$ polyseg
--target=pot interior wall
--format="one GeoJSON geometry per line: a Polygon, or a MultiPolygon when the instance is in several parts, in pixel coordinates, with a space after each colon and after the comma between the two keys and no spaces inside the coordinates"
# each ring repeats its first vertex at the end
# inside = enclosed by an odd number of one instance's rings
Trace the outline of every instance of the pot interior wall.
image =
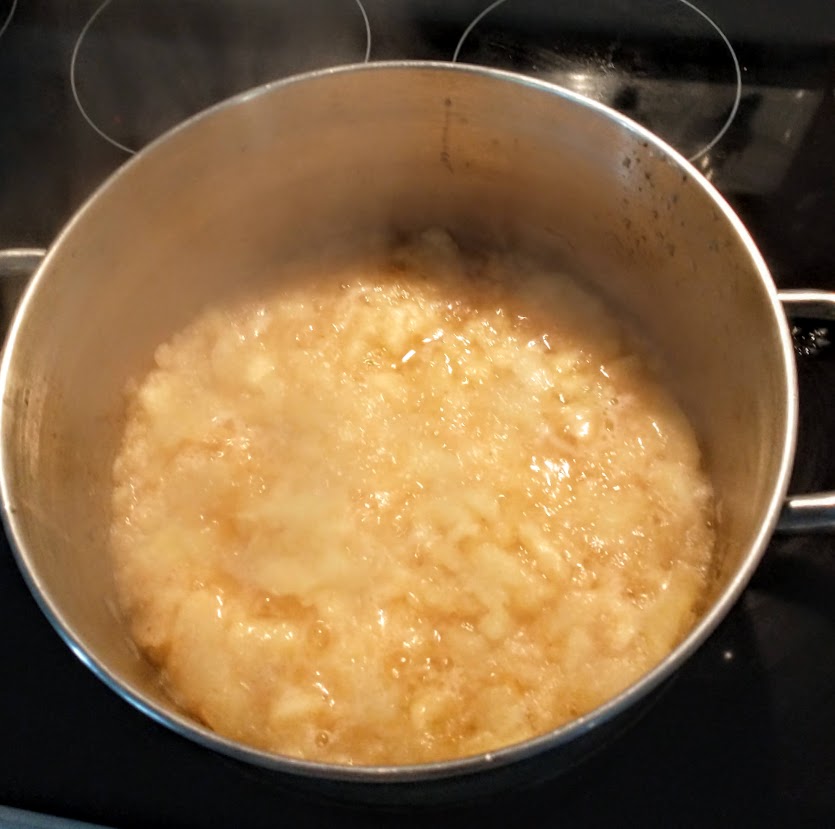
{"type": "Polygon", "coordinates": [[[380,233],[445,226],[466,243],[526,249],[589,280],[642,329],[662,358],[670,382],[696,425],[719,500],[718,596],[746,557],[772,496],[786,441],[788,383],[775,311],[744,244],[708,193],[644,136],[601,112],[528,83],[473,73],[424,67],[359,70],[322,76],[256,93],[187,125],[134,160],[97,194],[58,241],[26,302],[25,317],[10,346],[2,435],[15,529],[24,545],[31,578],[62,625],[117,677],[151,700],[160,700],[156,686],[117,621],[107,555],[110,468],[119,439],[125,381],[149,368],[154,348],[206,304],[263,284],[292,259],[362,242],[380,233]]]}

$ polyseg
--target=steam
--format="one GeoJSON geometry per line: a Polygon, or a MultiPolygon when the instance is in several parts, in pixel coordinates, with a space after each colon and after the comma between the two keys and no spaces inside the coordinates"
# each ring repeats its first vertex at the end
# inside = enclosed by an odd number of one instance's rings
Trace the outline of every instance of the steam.
{"type": "Polygon", "coordinates": [[[298,73],[343,64],[368,61],[371,49],[371,28],[362,0],[256,0],[244,3],[239,0],[189,0],[173,3],[168,0],[104,0],[85,23],[75,44],[69,69],[73,94],[82,116],[103,139],[129,154],[188,117],[243,90],[298,73]]]}

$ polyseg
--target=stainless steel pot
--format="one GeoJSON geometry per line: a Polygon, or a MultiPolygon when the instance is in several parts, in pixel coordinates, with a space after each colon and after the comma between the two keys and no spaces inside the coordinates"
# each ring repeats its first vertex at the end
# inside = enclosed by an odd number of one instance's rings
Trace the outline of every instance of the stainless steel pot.
{"type": "Polygon", "coordinates": [[[502,72],[444,64],[396,63],[329,70],[269,85],[222,104],[175,129],[125,164],[79,211],[46,255],[16,311],[0,368],[0,480],[6,525],[23,573],[46,615],[79,658],[125,699],[175,731],[224,754],[294,776],[338,795],[382,801],[447,798],[564,770],[613,734],[710,634],[741,594],[775,528],[824,529],[835,524],[835,495],[786,498],[796,432],[797,387],[791,339],[781,301],[793,312],[832,317],[833,296],[819,293],[778,294],[761,257],[742,224],[719,194],[681,156],[638,125],[602,106],[546,84],[502,72]],[[223,739],[182,714],[161,691],[149,666],[136,654],[116,606],[107,553],[110,469],[120,436],[125,379],[148,368],[154,348],[208,301],[221,299],[288,257],[377,231],[419,229],[437,224],[470,242],[527,249],[582,275],[641,327],[666,360],[671,384],[697,427],[718,499],[718,571],[708,609],[691,634],[654,670],[603,707],[547,735],[486,755],[413,767],[359,768],[308,763],[269,754],[223,739]]]}

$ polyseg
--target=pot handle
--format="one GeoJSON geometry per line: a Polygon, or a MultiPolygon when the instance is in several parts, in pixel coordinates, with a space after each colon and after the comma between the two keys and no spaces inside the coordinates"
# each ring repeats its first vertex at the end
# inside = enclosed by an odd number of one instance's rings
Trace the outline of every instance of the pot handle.
{"type": "Polygon", "coordinates": [[[37,269],[46,254],[45,250],[38,248],[13,248],[0,251],[0,327],[0,338],[7,329],[19,301],[31,277],[37,269]]]}
{"type": "MultiPolygon", "coordinates": [[[[787,498],[778,522],[777,531],[790,533],[799,532],[832,531],[835,527],[835,491],[790,496],[787,498]]],[[[835,292],[815,290],[785,290],[778,292],[778,297],[788,318],[835,320],[835,292]]]]}

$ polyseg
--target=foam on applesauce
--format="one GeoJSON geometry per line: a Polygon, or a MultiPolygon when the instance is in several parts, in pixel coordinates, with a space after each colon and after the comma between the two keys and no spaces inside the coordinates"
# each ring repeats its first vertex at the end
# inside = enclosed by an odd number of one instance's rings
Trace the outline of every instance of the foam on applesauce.
{"type": "Polygon", "coordinates": [[[469,755],[527,739],[589,711],[632,683],[667,654],[693,623],[706,582],[713,545],[711,493],[691,426],[603,305],[571,280],[510,255],[465,258],[446,234],[432,230],[388,257],[275,290],[259,302],[207,311],[156,352],[156,368],[129,392],[128,422],[114,472],[112,543],[121,601],[137,643],[160,668],[169,692],[185,710],[223,735],[286,755],[346,764],[403,764],[469,755]]]}

